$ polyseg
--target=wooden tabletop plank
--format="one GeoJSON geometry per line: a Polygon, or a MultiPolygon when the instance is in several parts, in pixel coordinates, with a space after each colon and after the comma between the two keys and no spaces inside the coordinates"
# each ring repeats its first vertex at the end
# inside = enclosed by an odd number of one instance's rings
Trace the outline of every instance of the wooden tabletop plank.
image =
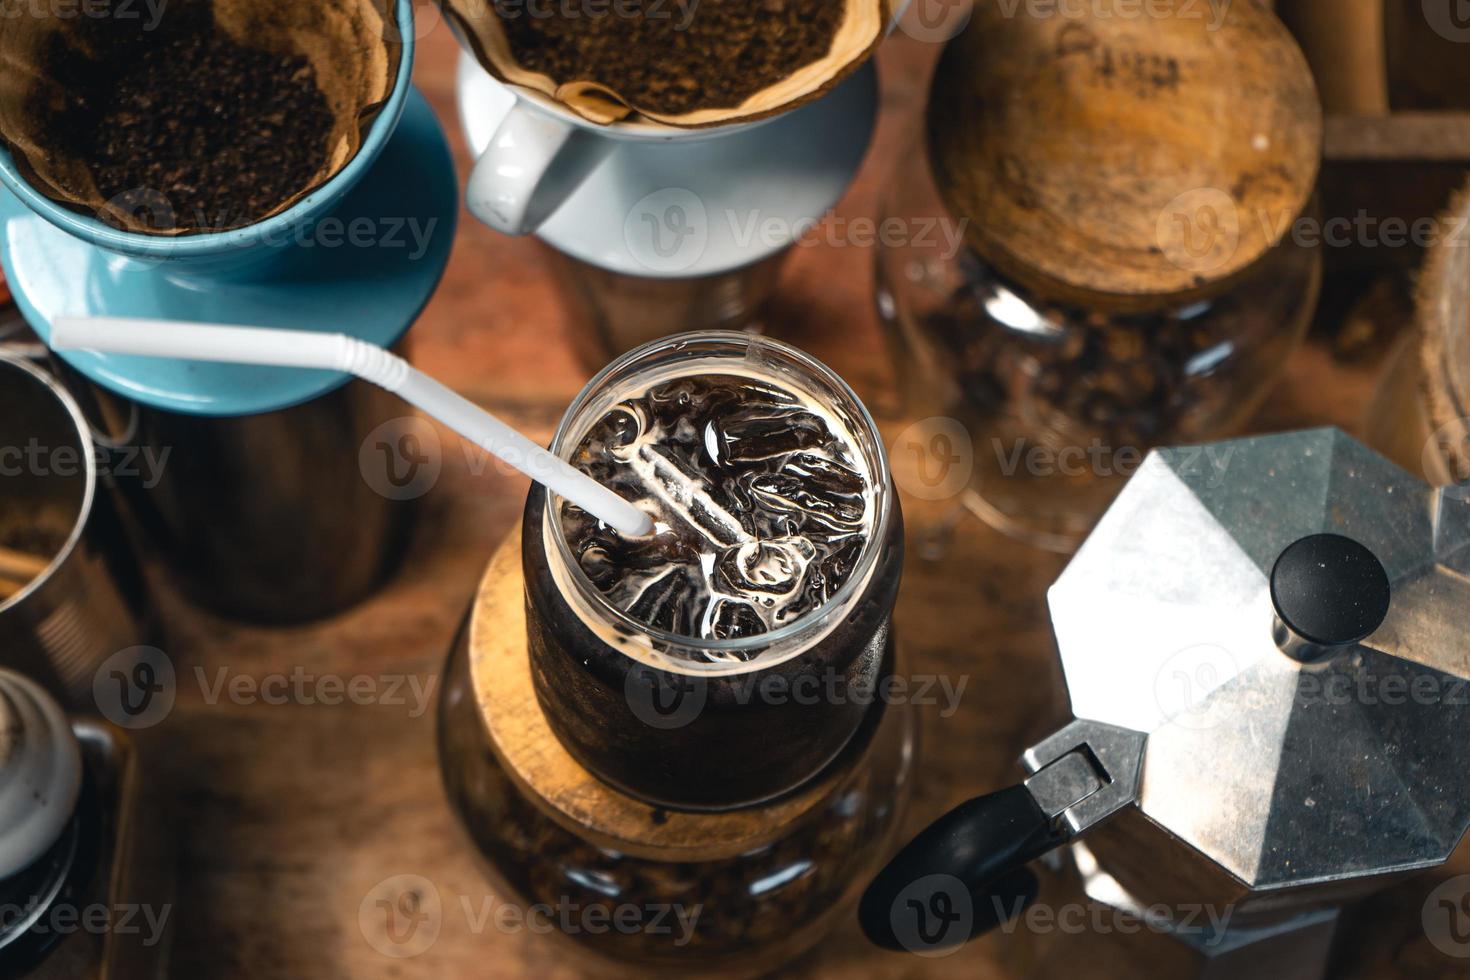
{"type": "Polygon", "coordinates": [[[1324,153],[1330,163],[1361,162],[1423,162],[1456,163],[1470,167],[1470,112],[1403,112],[1388,116],[1327,116],[1324,135],[1324,153]]]}

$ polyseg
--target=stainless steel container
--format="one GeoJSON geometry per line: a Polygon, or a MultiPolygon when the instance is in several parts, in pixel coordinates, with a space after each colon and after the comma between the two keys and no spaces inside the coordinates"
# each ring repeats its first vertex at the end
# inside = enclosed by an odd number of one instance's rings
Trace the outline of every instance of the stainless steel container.
{"type": "Polygon", "coordinates": [[[6,597],[0,597],[0,665],[12,667],[34,678],[71,705],[90,704],[95,673],[101,664],[114,654],[149,642],[151,618],[143,581],[120,528],[87,421],[77,403],[53,377],[20,356],[0,351],[0,546],[40,561],[39,572],[6,597]]]}
{"type": "Polygon", "coordinates": [[[370,595],[396,567],[408,539],[419,486],[395,483],[395,468],[417,472],[417,451],[402,440],[414,437],[408,409],[389,394],[355,380],[307,403],[255,415],[220,417],[184,415],[142,405],[114,396],[72,374],[80,396],[114,438],[153,458],[156,469],[117,480],[148,547],[160,555],[178,586],[193,602],[219,615],[250,622],[285,624],[311,621],[343,611],[370,595]]]}
{"type": "Polygon", "coordinates": [[[760,329],[767,306],[775,292],[789,249],[729,272],[685,278],[640,277],[620,273],[584,262],[548,246],[551,267],[571,318],[573,346],[584,365],[595,372],[620,355],[662,337],[690,331],[760,329]]]}

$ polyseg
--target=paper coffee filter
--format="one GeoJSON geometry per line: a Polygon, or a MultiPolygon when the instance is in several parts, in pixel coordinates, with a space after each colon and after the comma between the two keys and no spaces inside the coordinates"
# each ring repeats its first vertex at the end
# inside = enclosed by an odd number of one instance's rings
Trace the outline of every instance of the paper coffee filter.
{"type": "MultiPolygon", "coordinates": [[[[292,4],[277,0],[172,0],[162,9],[156,30],[165,31],[169,17],[200,16],[212,8],[216,27],[244,46],[305,57],[310,63],[333,118],[324,166],[298,192],[249,220],[238,220],[234,227],[255,223],[284,211],[341,171],[359,151],[369,128],[393,90],[403,50],[389,0],[316,0],[292,4]]],[[[150,216],[105,200],[85,163],[58,153],[48,135],[48,116],[64,104],[68,93],[47,67],[63,57],[98,60],[108,44],[145,43],[152,14],[127,20],[80,16],[25,16],[0,19],[0,140],[12,153],[19,171],[37,190],[54,201],[129,231],[157,235],[180,234],[147,223],[150,216]]],[[[169,188],[149,188],[167,198],[169,188]]]]}
{"type": "MultiPolygon", "coordinates": [[[[516,59],[503,21],[491,0],[439,0],[448,18],[475,53],[482,67],[501,81],[549,95],[587,119],[600,124],[611,124],[635,116],[680,128],[701,128],[754,120],[791,110],[820,96],[860,67],[872,54],[884,36],[891,13],[892,0],[823,0],[842,4],[845,10],[827,54],[757,91],[737,106],[711,106],[674,114],[655,104],[644,104],[615,90],[609,82],[595,78],[554,78],[525,66],[516,59]]],[[[736,69],[713,56],[706,64],[712,78],[736,69]]],[[[657,51],[648,51],[647,60],[657,60],[657,51]]],[[[666,9],[679,10],[671,1],[666,9]]]]}

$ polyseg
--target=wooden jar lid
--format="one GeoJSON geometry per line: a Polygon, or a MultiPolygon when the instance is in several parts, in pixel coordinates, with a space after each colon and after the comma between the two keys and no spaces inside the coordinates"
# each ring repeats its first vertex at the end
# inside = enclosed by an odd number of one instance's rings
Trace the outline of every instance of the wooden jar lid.
{"type": "Polygon", "coordinates": [[[1424,267],[1418,279],[1416,317],[1422,340],[1422,393],[1427,406],[1433,446],[1425,449],[1427,476],[1451,482],[1470,480],[1470,420],[1466,419],[1466,408],[1470,406],[1470,364],[1463,363],[1463,352],[1470,349],[1470,248],[1464,247],[1470,243],[1470,184],[1454,198],[1439,224],[1446,232],[1427,250],[1424,267]],[[1438,453],[1448,471],[1428,465],[1431,450],[1438,453]]]}
{"type": "Polygon", "coordinates": [[[831,795],[842,777],[832,769],[797,794],[771,804],[723,813],[700,813],[660,809],[617,790],[598,779],[570,755],[549,726],[535,692],[526,636],[525,591],[521,560],[521,527],[519,523],[495,554],[483,578],[475,602],[469,634],[470,671],[479,713],[498,759],[509,774],[551,818],[570,831],[618,852],[668,861],[696,861],[730,857],[766,845],[831,795]]]}
{"type": "Polygon", "coordinates": [[[981,0],[966,31],[951,42],[937,70],[928,113],[929,154],[941,195],[955,219],[968,219],[967,241],[986,262],[1044,296],[1089,307],[1145,307],[1207,295],[1246,269],[1280,241],[1307,204],[1320,166],[1323,122],[1312,74],[1299,48],[1276,16],[1254,0],[1215,6],[1187,0],[1105,0],[1047,8],[1053,16],[1029,16],[1028,5],[981,0]]]}

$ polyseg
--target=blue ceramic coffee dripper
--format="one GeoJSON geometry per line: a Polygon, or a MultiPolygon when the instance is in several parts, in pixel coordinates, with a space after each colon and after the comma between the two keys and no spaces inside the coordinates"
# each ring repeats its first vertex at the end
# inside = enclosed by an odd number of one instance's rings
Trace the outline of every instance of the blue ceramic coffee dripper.
{"type": "MultiPolygon", "coordinates": [[[[140,316],[344,331],[384,346],[399,341],[432,294],[446,263],[457,215],[455,175],[443,132],[427,103],[410,85],[414,48],[411,0],[395,0],[403,48],[395,85],[354,158],[334,177],[286,211],[257,224],[225,232],[166,237],[125,232],[54,202],[25,181],[7,149],[0,148],[0,249],[0,258],[24,316],[44,340],[55,315],[140,316]],[[351,222],[371,221],[372,245],[352,243],[351,222]]],[[[232,416],[282,409],[325,393],[346,382],[346,376],[213,366],[67,353],[63,358],[91,381],[142,404],[190,414],[232,416]]]]}
{"type": "MultiPolygon", "coordinates": [[[[428,104],[410,83],[414,51],[412,0],[394,0],[402,53],[394,86],[353,159],[331,179],[281,214],[242,229],[167,237],[125,232],[52,201],[25,180],[8,150],[0,150],[0,261],[22,314],[44,341],[58,315],[143,317],[343,332],[382,346],[398,345],[434,291],[448,259],[458,213],[456,177],[444,133],[428,104]]],[[[120,479],[151,546],[165,555],[186,592],[213,610],[251,620],[298,621],[334,612],[363,597],[381,581],[402,538],[404,505],[373,491],[358,468],[359,450],[368,433],[403,410],[341,374],[67,352],[58,354],[72,387],[94,417],[138,447],[171,452],[162,477],[152,488],[120,479]]]]}

